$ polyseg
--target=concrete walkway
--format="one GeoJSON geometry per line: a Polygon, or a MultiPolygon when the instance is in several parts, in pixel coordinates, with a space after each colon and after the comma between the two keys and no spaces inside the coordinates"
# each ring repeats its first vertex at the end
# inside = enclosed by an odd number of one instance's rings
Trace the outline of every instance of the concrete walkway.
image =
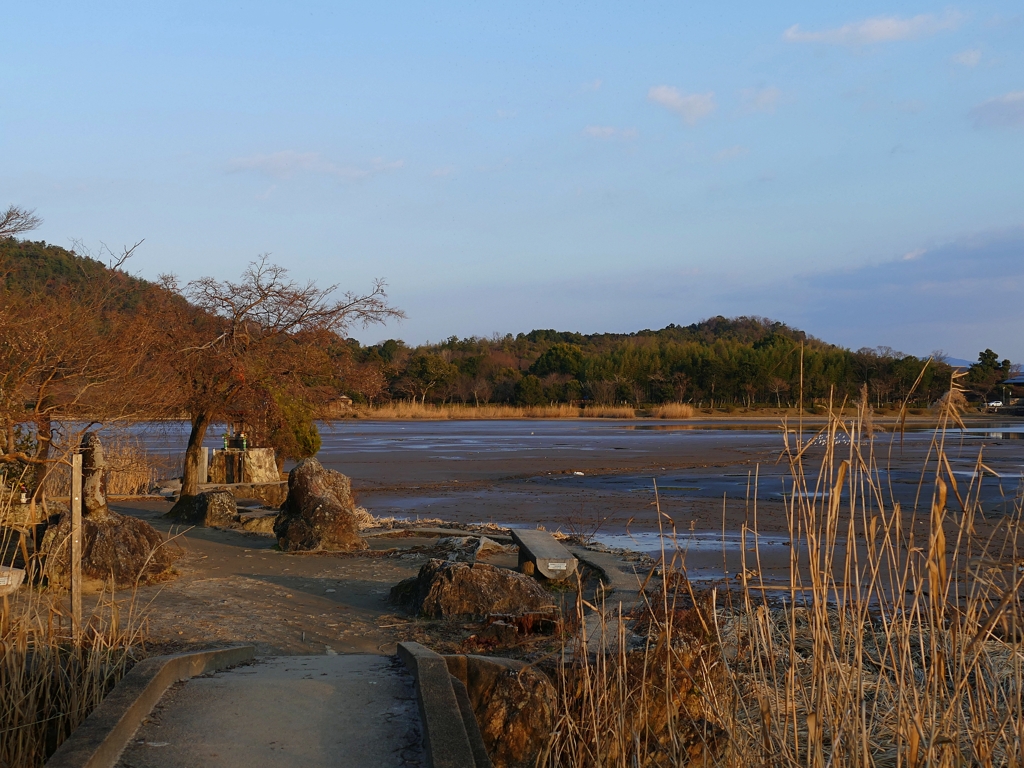
{"type": "Polygon", "coordinates": [[[426,766],[421,744],[420,721],[412,677],[395,657],[352,655],[265,657],[254,664],[187,681],[169,689],[124,751],[118,768],[181,768],[199,766],[214,768],[319,768],[328,766],[398,768],[426,766]]]}

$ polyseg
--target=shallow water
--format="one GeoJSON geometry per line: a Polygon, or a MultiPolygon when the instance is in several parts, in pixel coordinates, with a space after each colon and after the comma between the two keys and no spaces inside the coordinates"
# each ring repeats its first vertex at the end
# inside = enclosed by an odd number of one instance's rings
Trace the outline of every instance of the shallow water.
{"type": "MultiPolygon", "coordinates": [[[[677,511],[697,502],[746,501],[755,497],[761,502],[784,502],[793,492],[787,463],[778,461],[784,444],[781,428],[768,424],[661,423],[593,420],[498,420],[397,422],[345,421],[321,425],[322,447],[318,457],[324,465],[347,474],[372,511],[384,514],[535,523],[567,514],[571,504],[623,512],[647,507],[653,501],[655,484],[661,500],[677,511]]],[[[986,474],[981,486],[982,505],[988,511],[1007,511],[1016,493],[1024,470],[1024,422],[1000,421],[946,433],[946,449],[962,496],[975,477],[979,449],[995,475],[986,474]]],[[[933,433],[922,429],[899,435],[881,434],[875,437],[875,451],[880,485],[904,506],[928,502],[932,492],[930,474],[922,485],[921,470],[933,433]]],[[[148,450],[171,455],[183,453],[188,425],[179,421],[140,425],[131,430],[148,450]]],[[[822,494],[813,474],[826,446],[815,429],[805,429],[804,440],[811,440],[806,463],[810,495],[822,494]]],[[[214,426],[207,435],[205,446],[220,447],[222,427],[214,426]]],[[[841,438],[834,445],[838,458],[849,454],[849,443],[841,438]]]]}

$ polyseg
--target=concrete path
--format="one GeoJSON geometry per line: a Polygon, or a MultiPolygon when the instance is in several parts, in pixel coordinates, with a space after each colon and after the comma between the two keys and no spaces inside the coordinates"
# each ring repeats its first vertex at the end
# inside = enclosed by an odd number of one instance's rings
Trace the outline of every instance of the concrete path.
{"type": "Polygon", "coordinates": [[[427,765],[421,748],[420,719],[411,675],[395,657],[354,654],[348,655],[266,657],[250,665],[191,680],[171,688],[136,733],[118,764],[119,768],[181,768],[199,766],[214,768],[317,768],[326,767],[409,768],[427,765]]]}

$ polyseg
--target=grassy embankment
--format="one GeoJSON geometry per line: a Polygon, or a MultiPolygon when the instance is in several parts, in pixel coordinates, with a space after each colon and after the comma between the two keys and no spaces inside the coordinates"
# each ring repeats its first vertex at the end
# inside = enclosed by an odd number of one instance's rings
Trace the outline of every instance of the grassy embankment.
{"type": "MultiPolygon", "coordinates": [[[[802,445],[787,444],[785,451],[796,492],[786,502],[793,554],[788,586],[764,585],[755,538],[750,536],[744,569],[727,588],[698,592],[688,583],[681,553],[669,550],[656,570],[669,574],[659,589],[647,593],[637,614],[604,622],[602,637],[589,638],[591,653],[565,653],[559,666],[559,719],[542,765],[565,767],[704,765],[743,766],[1024,766],[1024,522],[1020,497],[1013,516],[985,521],[979,503],[984,456],[978,456],[974,479],[955,478],[946,455],[945,431],[961,421],[953,408],[944,412],[923,472],[922,509],[915,514],[892,503],[881,471],[891,438],[871,440],[872,413],[864,407],[855,421],[832,417],[822,431],[830,448],[812,467],[802,445]]],[[[757,532],[757,506],[752,499],[748,534],[757,532]]],[[[580,618],[590,610],[580,601],[580,618]]]]}

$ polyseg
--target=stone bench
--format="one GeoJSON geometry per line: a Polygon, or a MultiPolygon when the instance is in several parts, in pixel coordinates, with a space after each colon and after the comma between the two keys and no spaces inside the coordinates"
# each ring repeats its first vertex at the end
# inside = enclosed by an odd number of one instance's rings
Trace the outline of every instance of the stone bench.
{"type": "Polygon", "coordinates": [[[510,535],[519,548],[519,570],[530,575],[535,572],[549,579],[559,580],[566,578],[576,571],[578,560],[548,532],[534,529],[512,529],[510,535]]]}

